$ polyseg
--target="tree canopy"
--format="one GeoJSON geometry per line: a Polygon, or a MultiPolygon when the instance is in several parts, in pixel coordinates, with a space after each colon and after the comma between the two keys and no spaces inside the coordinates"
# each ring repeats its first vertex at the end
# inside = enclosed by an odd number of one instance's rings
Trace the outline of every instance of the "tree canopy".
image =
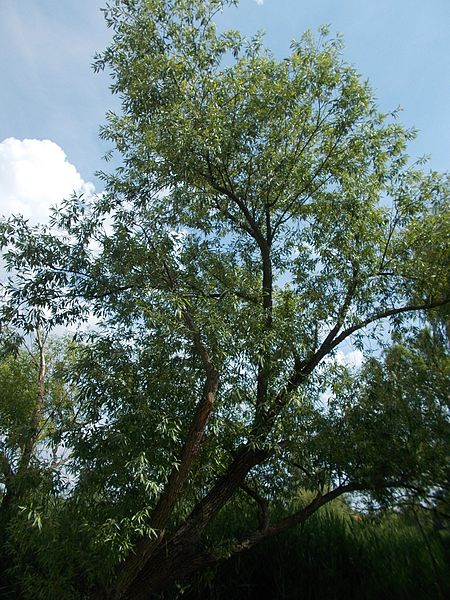
{"type": "Polygon", "coordinates": [[[342,44],[322,30],[317,38],[308,33],[292,44],[290,56],[280,60],[264,47],[261,35],[248,40],[236,31],[222,31],[213,23],[217,12],[237,2],[224,0],[114,0],[104,11],[113,35],[111,45],[96,58],[95,68],[109,70],[122,110],[109,114],[101,132],[123,159],[116,171],[103,175],[106,190],[95,198],[71,197],[55,210],[49,227],[32,228],[19,216],[1,224],[0,239],[11,276],[4,285],[3,320],[20,331],[34,329],[36,318],[49,327],[95,316],[99,325],[80,344],[69,380],[76,390],[77,418],[63,436],[71,452],[72,484],[61,507],[83,531],[85,593],[100,598],[147,598],[170,583],[297,524],[340,494],[357,491],[397,499],[399,490],[425,495],[443,485],[448,455],[448,398],[443,391],[448,373],[448,339],[423,323],[448,313],[449,220],[448,178],[410,160],[406,145],[416,134],[399,125],[396,114],[379,113],[370,87],[342,58],[342,44]],[[246,495],[255,505],[255,515],[241,539],[212,540],[208,530],[228,500],[246,495]],[[367,357],[361,369],[345,367],[337,354],[351,343],[367,357]],[[310,503],[298,510],[292,503],[300,488],[315,492],[310,503]],[[95,557],[97,568],[89,570],[87,556],[95,557]],[[397,342],[384,351],[394,330],[397,342]]]}

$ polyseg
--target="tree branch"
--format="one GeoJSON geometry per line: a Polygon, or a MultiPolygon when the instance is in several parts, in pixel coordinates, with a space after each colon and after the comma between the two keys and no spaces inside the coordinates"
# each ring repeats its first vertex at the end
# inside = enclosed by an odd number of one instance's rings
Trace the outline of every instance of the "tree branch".
{"type": "Polygon", "coordinates": [[[38,350],[38,355],[37,366],[38,370],[37,377],[37,390],[35,403],[31,418],[29,434],[24,446],[18,469],[18,473],[22,473],[28,469],[40,432],[39,424],[44,408],[45,396],[46,390],[45,386],[46,370],[45,343],[47,335],[43,333],[38,324],[35,339],[38,350]]]}
{"type": "Polygon", "coordinates": [[[338,336],[328,340],[327,344],[323,343],[317,351],[308,359],[296,363],[292,374],[285,385],[278,393],[271,408],[264,414],[264,419],[259,422],[258,427],[254,427],[251,435],[259,437],[266,435],[270,432],[277,417],[282,409],[288,401],[290,394],[296,390],[300,385],[306,381],[309,376],[323,359],[327,355],[335,348],[351,335],[374,322],[399,314],[424,310],[428,310],[449,304],[450,300],[446,299],[445,300],[433,302],[427,302],[420,304],[413,304],[381,311],[346,329],[338,336]]]}
{"type": "Polygon", "coordinates": [[[180,455],[179,463],[173,468],[163,492],[160,497],[152,515],[151,522],[152,528],[161,531],[156,539],[147,537],[143,538],[137,545],[135,554],[126,562],[116,588],[116,597],[120,598],[133,583],[139,575],[154,551],[161,543],[165,535],[164,529],[182,492],[191,469],[197,457],[209,418],[215,403],[219,380],[219,373],[213,363],[208,351],[201,338],[200,332],[188,308],[184,308],[183,313],[185,322],[192,335],[194,346],[201,360],[206,376],[202,394],[198,404],[180,455]]]}
{"type": "Polygon", "coordinates": [[[343,494],[351,492],[365,489],[365,487],[355,483],[350,483],[338,486],[325,494],[317,494],[311,503],[277,522],[267,526],[264,530],[258,530],[249,536],[238,541],[232,550],[232,554],[239,553],[252,547],[261,541],[279,534],[303,522],[313,514],[320,508],[343,494]]]}
{"type": "Polygon", "coordinates": [[[303,377],[308,376],[324,357],[351,335],[373,323],[392,316],[409,312],[414,312],[436,308],[449,304],[450,300],[446,299],[445,300],[433,302],[425,302],[421,304],[413,304],[384,310],[374,314],[364,320],[349,327],[343,331],[333,339],[328,340],[327,344],[323,343],[317,352],[308,360],[303,363],[301,372],[296,375],[297,379],[303,377]]]}
{"type": "Polygon", "coordinates": [[[255,501],[258,507],[258,512],[259,530],[264,531],[267,529],[269,522],[268,508],[268,504],[267,500],[261,497],[258,492],[247,485],[243,483],[240,487],[243,491],[255,501]]]}
{"type": "MultiPolygon", "coordinates": [[[[202,175],[210,186],[216,191],[230,199],[235,204],[236,204],[243,215],[247,223],[245,229],[255,240],[261,249],[267,245],[267,241],[264,237],[256,222],[245,203],[234,192],[225,185],[221,185],[214,179],[213,168],[209,159],[210,158],[206,158],[209,173],[208,175],[202,174],[202,175]]],[[[233,217],[233,222],[237,222],[234,219],[233,217]]],[[[229,217],[230,214],[227,210],[229,217]]]]}
{"type": "Polygon", "coordinates": [[[8,481],[12,480],[14,478],[15,474],[11,464],[5,452],[1,451],[0,452],[0,470],[3,474],[5,478],[6,484],[8,484],[8,481]]]}

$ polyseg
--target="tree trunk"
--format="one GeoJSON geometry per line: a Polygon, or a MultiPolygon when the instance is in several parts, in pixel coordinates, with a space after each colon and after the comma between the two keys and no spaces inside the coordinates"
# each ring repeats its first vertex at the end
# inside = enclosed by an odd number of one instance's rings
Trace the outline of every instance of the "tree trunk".
{"type": "Polygon", "coordinates": [[[218,558],[209,553],[200,552],[196,547],[203,532],[212,520],[234,494],[243,482],[251,469],[265,459],[267,455],[265,450],[244,448],[240,451],[224,476],[220,478],[212,489],[197,505],[181,527],[170,537],[164,540],[164,535],[160,536],[159,543],[155,543],[153,550],[149,557],[141,562],[138,572],[135,565],[140,562],[139,549],[129,562],[125,564],[113,592],[109,597],[119,600],[123,598],[149,598],[151,593],[164,588],[169,582],[186,575],[198,569],[216,563],[218,558]]]}
{"type": "MultiPolygon", "coordinates": [[[[163,542],[148,561],[143,569],[126,591],[120,596],[114,595],[113,598],[120,598],[128,600],[150,600],[152,596],[168,588],[172,584],[206,568],[216,565],[227,557],[217,549],[207,550],[201,548],[199,519],[196,509],[184,526],[179,529],[168,542],[163,542]],[[191,518],[196,525],[192,526],[191,518]]],[[[364,485],[349,483],[337,487],[323,494],[318,494],[308,505],[270,525],[266,525],[249,536],[234,543],[230,551],[233,555],[248,550],[263,540],[277,535],[305,521],[321,507],[345,493],[365,489],[364,485]]],[[[208,523],[211,519],[209,512],[203,517],[208,523]]]]}

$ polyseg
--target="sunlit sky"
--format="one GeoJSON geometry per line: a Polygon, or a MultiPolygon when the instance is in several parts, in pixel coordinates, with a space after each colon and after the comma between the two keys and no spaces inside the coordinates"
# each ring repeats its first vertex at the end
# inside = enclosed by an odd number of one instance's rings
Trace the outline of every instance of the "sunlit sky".
{"type": "MultiPolygon", "coordinates": [[[[98,138],[98,128],[107,109],[116,106],[108,88],[108,76],[95,74],[90,67],[94,53],[107,45],[110,33],[105,26],[100,10],[104,0],[0,0],[0,214],[20,211],[33,220],[44,220],[48,206],[74,190],[101,190],[101,185],[94,175],[96,170],[108,168],[100,159],[108,148],[98,138]]],[[[249,34],[259,30],[265,30],[267,44],[279,58],[288,53],[291,40],[307,29],[315,31],[323,24],[329,24],[332,32],[339,32],[345,39],[345,58],[371,83],[382,110],[389,111],[400,105],[404,109],[400,119],[407,127],[416,126],[420,137],[411,147],[411,156],[432,155],[430,166],[439,170],[447,170],[450,144],[450,0],[241,0],[240,7],[228,9],[221,19],[221,24],[238,28],[249,34]]]]}

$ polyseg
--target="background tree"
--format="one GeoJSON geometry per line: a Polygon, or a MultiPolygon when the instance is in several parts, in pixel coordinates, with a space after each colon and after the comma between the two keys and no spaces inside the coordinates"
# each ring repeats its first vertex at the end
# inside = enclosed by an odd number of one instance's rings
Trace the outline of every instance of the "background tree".
{"type": "MultiPolygon", "coordinates": [[[[70,199],[53,215],[52,230],[34,230],[18,217],[2,225],[7,264],[27,274],[9,284],[13,300],[47,307],[49,323],[66,322],[92,311],[102,323],[85,348],[75,373],[85,426],[74,430],[71,439],[77,481],[71,496],[88,531],[104,551],[97,597],[144,599],[175,580],[302,522],[321,506],[346,492],[396,490],[439,486],[440,467],[428,469],[429,459],[443,460],[443,443],[429,444],[449,414],[441,410],[437,429],[434,417],[420,418],[416,395],[387,396],[395,388],[381,363],[371,360],[356,383],[336,362],[333,355],[346,340],[362,348],[384,344],[386,327],[418,322],[426,312],[448,304],[448,184],[445,177],[410,164],[405,147],[414,134],[377,110],[369,86],[341,59],[341,42],[305,35],[281,62],[265,49],[259,36],[247,41],[237,31],[218,32],[213,18],[230,0],[117,0],[104,11],[114,39],[95,64],[112,72],[112,90],[122,98],[122,114],[109,113],[101,135],[114,144],[124,160],[114,174],[104,175],[106,192],[89,204],[83,197],[70,199]],[[240,537],[208,544],[208,529],[227,502],[242,493],[253,500],[258,523],[240,537]],[[301,487],[314,491],[312,502],[296,511],[290,501],[301,487]],[[282,503],[286,513],[273,519],[270,505],[282,503]],[[404,430],[413,420],[412,446],[404,430]]],[[[392,349],[391,361],[403,360],[392,349]]]]}
{"type": "Polygon", "coordinates": [[[69,354],[68,349],[62,342],[47,343],[46,335],[43,328],[39,328],[28,340],[30,345],[26,344],[24,339],[7,331],[2,334],[0,350],[0,537],[1,591],[2,597],[13,597],[21,587],[17,582],[26,577],[22,569],[24,562],[17,564],[17,556],[20,552],[20,547],[31,533],[27,530],[35,528],[40,531],[42,527],[42,519],[57,495],[67,488],[68,476],[63,467],[68,458],[69,450],[63,443],[69,427],[73,426],[74,410],[71,391],[62,374],[67,367],[69,354]]]}

